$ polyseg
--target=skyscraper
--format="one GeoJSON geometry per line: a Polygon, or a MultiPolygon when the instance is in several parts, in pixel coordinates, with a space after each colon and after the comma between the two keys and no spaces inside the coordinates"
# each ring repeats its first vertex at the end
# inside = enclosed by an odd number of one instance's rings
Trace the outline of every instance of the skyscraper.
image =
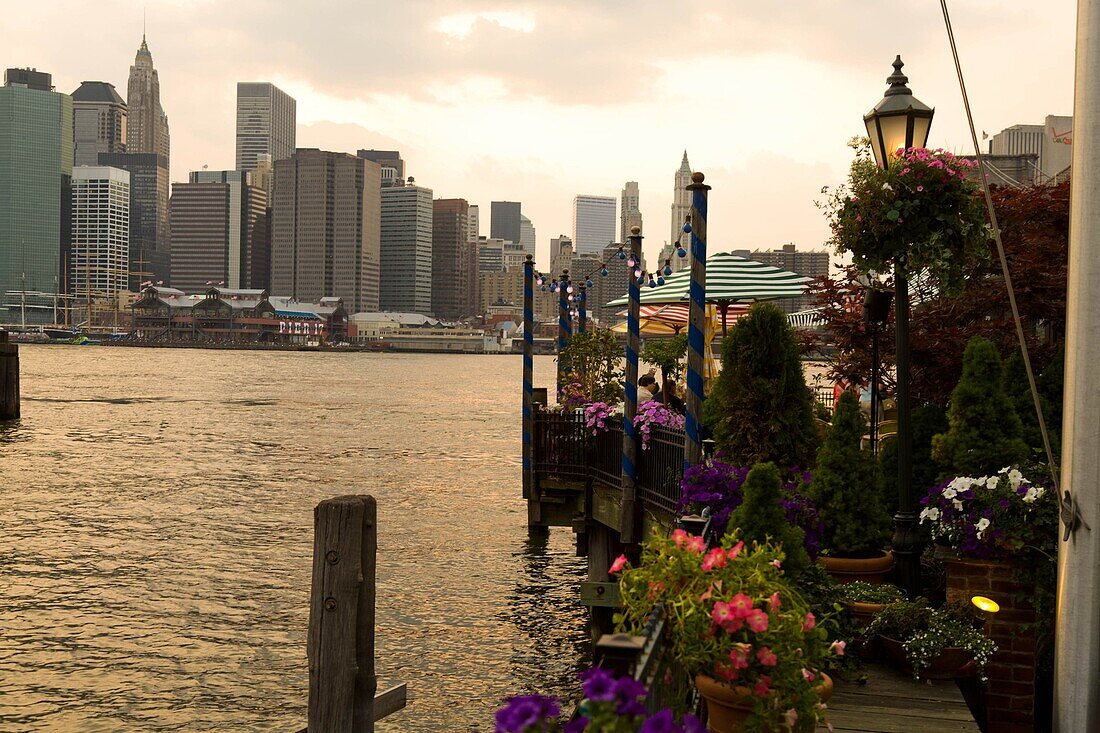
{"type": "Polygon", "coordinates": [[[521,214],[520,219],[520,237],[517,243],[521,245],[526,252],[534,256],[536,252],[536,231],[531,220],[527,217],[521,214]]]}
{"type": "Polygon", "coordinates": [[[99,81],[85,81],[71,95],[73,100],[74,166],[98,166],[98,153],[126,152],[127,105],[110,83],[99,81]]]}
{"type": "Polygon", "coordinates": [[[469,205],[469,212],[468,216],[469,226],[469,236],[468,241],[476,244],[480,235],[479,205],[469,205]]]}
{"type": "Polygon", "coordinates": [[[469,242],[469,203],[464,199],[438,199],[433,202],[431,311],[440,319],[455,320],[474,314],[474,304],[470,299],[468,276],[470,251],[469,242]]]}
{"type": "Polygon", "coordinates": [[[154,153],[164,156],[166,168],[170,166],[170,145],[168,119],[161,104],[158,72],[154,67],[152,57],[143,34],[142,42],[136,55],[134,64],[130,68],[127,99],[128,110],[126,152],[154,153]]]}
{"type": "MultiPolygon", "coordinates": [[[[692,173],[687,154],[685,149],[681,164],[674,176],[674,185],[673,200],[671,208],[671,232],[669,242],[674,248],[683,233],[683,227],[690,213],[692,194],[685,189],[691,182],[692,173]]],[[[691,261],[689,235],[684,234],[682,242],[689,255],[683,258],[672,257],[670,263],[673,270],[677,271],[690,266],[691,261]]]]}
{"type": "Polygon", "coordinates": [[[276,162],[272,198],[272,229],[271,292],[307,301],[315,301],[322,297],[341,297],[351,312],[376,311],[379,304],[381,167],[377,164],[348,154],[299,148],[293,156],[276,162]]]}
{"type": "Polygon", "coordinates": [[[433,206],[431,189],[414,185],[410,182],[407,186],[381,188],[381,259],[380,310],[412,312],[427,314],[432,312],[432,263],[433,206]]]}
{"type": "Polygon", "coordinates": [[[620,231],[619,242],[626,242],[633,226],[642,227],[642,216],[640,210],[640,195],[638,183],[631,181],[626,183],[621,193],[620,210],[620,231]]]}
{"type": "Polygon", "coordinates": [[[7,322],[52,323],[54,298],[64,274],[61,270],[61,253],[68,248],[70,236],[71,184],[73,154],[72,103],[70,96],[53,91],[51,74],[29,69],[10,69],[5,72],[5,85],[0,88],[0,262],[0,319],[7,322]]]}
{"type": "Polygon", "coordinates": [[[122,169],[130,172],[130,194],[131,200],[130,223],[130,290],[137,290],[141,282],[148,280],[171,283],[171,252],[168,231],[168,201],[169,183],[167,161],[164,156],[153,153],[99,153],[99,164],[122,169]]]}
{"type": "Polygon", "coordinates": [[[598,254],[610,243],[615,240],[615,225],[617,202],[614,197],[583,195],[576,195],[573,204],[573,243],[576,254],[598,254]]]}
{"type": "Polygon", "coordinates": [[[382,184],[383,188],[405,185],[405,165],[399,151],[365,149],[361,149],[357,151],[357,157],[377,163],[381,166],[382,184]]]}
{"type": "Polygon", "coordinates": [[[236,132],[236,171],[252,171],[257,169],[258,156],[268,155],[273,162],[290,157],[295,152],[296,136],[296,100],[269,82],[237,82],[236,132]]]}
{"type": "Polygon", "coordinates": [[[197,171],[190,174],[189,182],[173,184],[170,205],[170,221],[172,232],[172,286],[186,292],[201,292],[210,282],[230,288],[267,289],[268,251],[267,192],[249,183],[249,174],[244,171],[197,171]]]}
{"type": "Polygon", "coordinates": [[[72,221],[71,252],[68,263],[68,292],[78,299],[99,295],[115,296],[128,287],[129,253],[130,175],[126,170],[105,166],[78,166],[73,169],[72,188],[72,221]]]}
{"type": "Polygon", "coordinates": [[[493,201],[491,205],[490,239],[500,239],[517,243],[521,242],[521,202],[493,201]]]}

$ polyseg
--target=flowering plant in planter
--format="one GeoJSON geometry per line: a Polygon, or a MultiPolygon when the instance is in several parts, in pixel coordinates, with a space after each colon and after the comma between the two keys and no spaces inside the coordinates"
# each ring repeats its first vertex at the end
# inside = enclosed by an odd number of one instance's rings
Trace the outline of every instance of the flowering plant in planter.
{"type": "MultiPolygon", "coordinates": [[[[731,513],[743,503],[743,486],[751,467],[732,466],[718,458],[712,458],[686,469],[681,484],[682,494],[678,507],[679,512],[699,512],[709,507],[711,511],[711,522],[716,534],[720,536],[725,533],[731,513]]],[[[804,530],[804,544],[811,561],[820,553],[823,528],[817,510],[808,495],[812,474],[797,467],[790,467],[783,476],[780,501],[788,523],[804,530]]]]}
{"type": "Polygon", "coordinates": [[[855,265],[862,271],[886,271],[895,261],[902,260],[910,271],[927,268],[940,285],[948,289],[961,286],[964,262],[972,258],[988,258],[989,231],[983,206],[977,195],[978,183],[966,179],[967,172],[974,164],[945,150],[920,148],[900,149],[886,168],[879,168],[871,157],[865,140],[852,145],[858,150],[846,184],[834,190],[822,189],[829,197],[821,205],[829,217],[833,243],[839,253],[851,253],[855,265]]]}
{"type": "Polygon", "coordinates": [[[653,425],[656,425],[676,429],[683,429],[685,420],[683,416],[668,409],[666,405],[656,401],[648,401],[639,405],[634,421],[635,427],[639,429],[642,438],[641,443],[643,449],[647,449],[649,445],[653,425]]]}
{"type": "Polygon", "coordinates": [[[558,700],[540,695],[529,695],[510,698],[496,714],[496,733],[581,733],[586,731],[592,733],[705,733],[704,726],[693,715],[685,715],[678,724],[671,710],[666,708],[650,716],[642,702],[648,693],[644,685],[629,677],[617,678],[607,670],[594,668],[580,674],[585,699],[581,703],[574,719],[564,723],[560,721],[561,707],[558,700]]]}
{"type": "Polygon", "coordinates": [[[980,674],[984,675],[985,666],[997,649],[997,645],[980,631],[981,619],[976,617],[964,603],[948,604],[939,609],[929,608],[925,599],[919,598],[913,601],[902,601],[890,604],[876,615],[865,633],[870,637],[877,635],[883,637],[888,652],[898,644],[917,679],[928,673],[935,674],[935,667],[945,657],[956,660],[934,676],[952,677],[972,658],[980,674]]]}
{"type": "Polygon", "coordinates": [[[1030,481],[1016,467],[1005,467],[995,475],[976,477],[957,477],[931,488],[921,502],[920,522],[930,527],[934,540],[954,548],[960,556],[984,559],[1014,555],[1026,550],[1038,550],[1049,546],[1057,532],[1058,512],[1057,497],[1043,486],[1030,481]]]}
{"type": "Polygon", "coordinates": [[[813,727],[825,710],[814,687],[821,683],[820,672],[832,655],[843,655],[844,641],[830,644],[804,599],[782,572],[783,552],[769,543],[746,545],[733,532],[725,536],[719,546],[707,550],[702,538],[677,530],[668,538],[656,534],[643,544],[640,566],[632,569],[622,557],[615,565],[623,573],[619,584],[624,610],[615,617],[620,630],[639,633],[657,601],[664,599],[673,657],[691,674],[710,677],[727,687],[744,689],[751,706],[747,730],[813,727]]]}
{"type": "Polygon", "coordinates": [[[605,402],[595,402],[585,407],[585,424],[591,431],[594,436],[599,433],[607,430],[606,420],[613,414],[613,408],[605,402]]]}

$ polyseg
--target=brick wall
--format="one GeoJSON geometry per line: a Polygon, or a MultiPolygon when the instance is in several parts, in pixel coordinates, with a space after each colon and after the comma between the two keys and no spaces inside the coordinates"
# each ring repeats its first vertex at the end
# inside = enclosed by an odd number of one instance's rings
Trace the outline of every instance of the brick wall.
{"type": "Polygon", "coordinates": [[[1025,632],[1019,627],[1035,621],[1035,611],[1030,601],[1034,596],[1034,590],[1017,581],[1018,568],[1010,563],[976,560],[951,560],[946,563],[948,601],[962,601],[968,603],[974,595],[989,597],[1000,605],[999,613],[987,615],[985,632],[999,647],[985,670],[989,679],[985,693],[988,723],[986,733],[1034,733],[1034,719],[1036,660],[1036,639],[1033,631],[1025,632]]]}

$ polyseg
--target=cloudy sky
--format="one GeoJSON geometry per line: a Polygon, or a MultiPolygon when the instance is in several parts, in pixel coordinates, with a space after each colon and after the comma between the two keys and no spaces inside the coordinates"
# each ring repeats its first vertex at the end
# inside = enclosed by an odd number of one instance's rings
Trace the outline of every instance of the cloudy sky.
{"type": "MultiPolygon", "coordinates": [[[[880,99],[894,54],[901,53],[916,96],[937,109],[929,144],[969,153],[971,146],[938,4],[927,0],[681,0],[485,0],[96,0],[39,0],[0,16],[3,66],[33,66],[53,74],[57,89],[71,93],[82,80],[109,80],[124,97],[128,71],[141,38],[143,8],[172,138],[172,179],[184,180],[191,169],[233,167],[235,81],[273,81],[298,100],[298,146],[346,151],[395,147],[402,151],[409,173],[441,197],[463,197],[483,207],[482,233],[487,235],[490,200],[519,200],[537,228],[540,262],[546,263],[549,238],[570,231],[572,199],[578,193],[618,196],[625,180],[640,181],[647,253],[653,256],[669,236],[672,177],[684,149],[711,185],[710,249],[769,248],[793,241],[801,248],[820,248],[828,231],[813,202],[821,187],[841,181],[851,156],[846,141],[862,131],[862,115],[880,99]]],[[[979,133],[1072,112],[1075,3],[1070,0],[952,0],[951,12],[979,133]]]]}

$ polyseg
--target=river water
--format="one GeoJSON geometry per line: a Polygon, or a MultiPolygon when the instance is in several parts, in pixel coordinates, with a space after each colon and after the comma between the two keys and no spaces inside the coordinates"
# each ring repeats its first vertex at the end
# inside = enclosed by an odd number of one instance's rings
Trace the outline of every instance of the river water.
{"type": "MultiPolygon", "coordinates": [[[[529,541],[520,490],[519,431],[520,360],[505,356],[298,353],[21,345],[23,420],[0,427],[0,731],[297,731],[305,726],[308,683],[305,642],[312,555],[312,507],[325,497],[370,492],[379,505],[377,664],[380,690],[397,681],[409,684],[409,707],[378,726],[387,731],[492,731],[492,712],[505,695],[529,691],[568,695],[586,650],[585,614],[575,602],[584,562],[575,558],[569,529],[555,529],[547,540],[529,541]]],[[[536,385],[553,382],[553,358],[536,356],[536,385]]]]}

